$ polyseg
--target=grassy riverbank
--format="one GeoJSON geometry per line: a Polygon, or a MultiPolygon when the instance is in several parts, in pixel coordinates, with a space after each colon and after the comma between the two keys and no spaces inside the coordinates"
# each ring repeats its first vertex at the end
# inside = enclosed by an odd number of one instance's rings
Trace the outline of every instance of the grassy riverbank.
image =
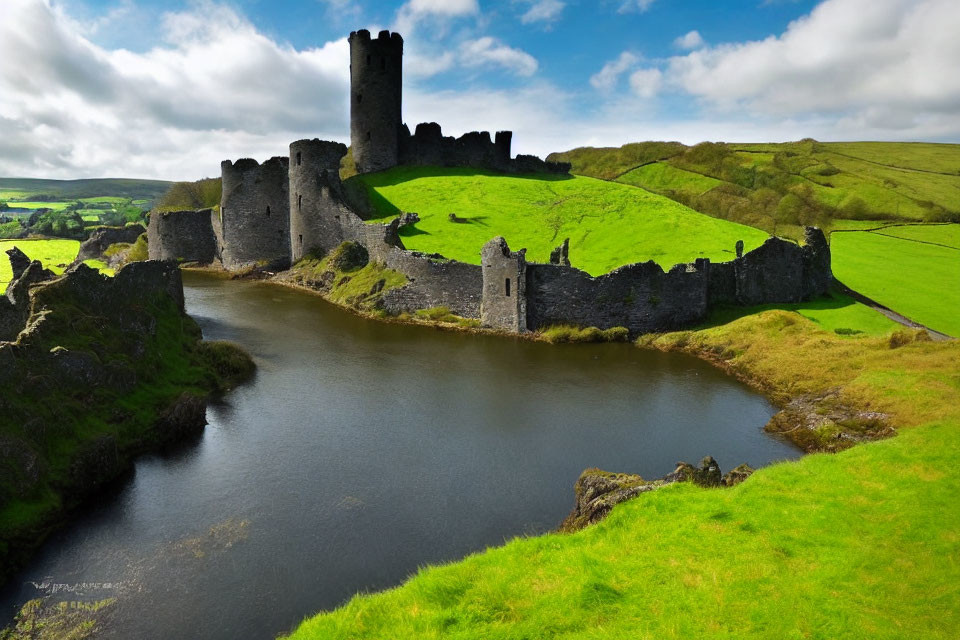
{"type": "Polygon", "coordinates": [[[689,484],[675,485],[617,506],[607,520],[576,534],[519,539],[450,565],[423,569],[402,587],[378,594],[358,596],[338,610],[306,620],[290,638],[523,638],[527,637],[742,638],[952,638],[960,621],[960,565],[960,513],[953,505],[960,489],[960,471],[955,464],[960,448],[960,343],[911,342],[900,346],[888,336],[848,338],[820,328],[792,312],[770,310],[707,329],[646,337],[642,342],[648,348],[685,351],[708,358],[782,402],[800,395],[838,390],[843,401],[884,414],[902,431],[896,438],[862,445],[834,455],[815,455],[762,469],[741,485],[729,490],[701,489],[689,484]]]}

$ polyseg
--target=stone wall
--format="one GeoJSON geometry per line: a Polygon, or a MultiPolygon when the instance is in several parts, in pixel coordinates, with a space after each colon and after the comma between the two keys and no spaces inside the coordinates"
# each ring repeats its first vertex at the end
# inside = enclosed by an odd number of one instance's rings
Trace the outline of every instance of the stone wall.
{"type": "Polygon", "coordinates": [[[148,253],[151,260],[178,260],[208,264],[215,261],[219,257],[218,244],[213,228],[213,219],[218,217],[217,213],[209,209],[151,213],[147,229],[148,253]]]}
{"type": "Polygon", "coordinates": [[[394,246],[370,256],[382,262],[388,267],[405,274],[411,282],[403,287],[384,293],[384,309],[390,313],[411,312],[416,310],[444,306],[457,315],[470,318],[479,318],[483,280],[480,266],[446,259],[441,256],[409,251],[394,246]]]}
{"type": "Polygon", "coordinates": [[[675,329],[689,326],[705,316],[707,309],[708,275],[709,261],[699,259],[696,263],[676,265],[666,273],[653,261],[628,265],[596,278],[575,268],[559,265],[531,264],[527,265],[527,326],[531,331],[558,324],[598,327],[604,329],[622,325],[636,333],[675,329]]]}
{"type": "MultiPolygon", "coordinates": [[[[745,306],[806,300],[825,294],[832,283],[829,248],[822,230],[807,227],[803,246],[777,238],[770,238],[760,247],[730,262],[713,264],[707,259],[698,259],[693,263],[676,265],[666,272],[653,261],[628,265],[596,278],[577,269],[559,264],[527,264],[526,269],[526,322],[529,329],[534,330],[557,324],[605,327],[624,326],[634,333],[671,330],[688,327],[703,319],[713,304],[734,304],[745,306]]],[[[513,320],[500,314],[483,314],[485,325],[513,331],[513,320]]],[[[483,305],[503,305],[503,294],[495,287],[488,288],[485,280],[483,305]]],[[[505,242],[500,250],[509,252],[505,242]]],[[[486,247],[483,254],[486,268],[486,247]]]]}
{"type": "Polygon", "coordinates": [[[420,123],[412,136],[405,124],[400,130],[399,149],[399,164],[404,165],[452,167],[464,167],[494,170],[511,173],[569,173],[570,167],[568,163],[546,162],[534,156],[520,155],[515,160],[511,158],[512,131],[498,131],[492,141],[489,132],[469,132],[458,138],[443,136],[441,126],[436,123],[420,123]]]}
{"type": "Polygon", "coordinates": [[[228,160],[221,163],[222,193],[220,215],[222,239],[221,259],[225,269],[234,270],[255,265],[268,265],[275,268],[287,268],[291,258],[290,235],[290,200],[289,196],[288,157],[274,157],[261,164],[251,159],[241,159],[234,163],[228,160]]]}

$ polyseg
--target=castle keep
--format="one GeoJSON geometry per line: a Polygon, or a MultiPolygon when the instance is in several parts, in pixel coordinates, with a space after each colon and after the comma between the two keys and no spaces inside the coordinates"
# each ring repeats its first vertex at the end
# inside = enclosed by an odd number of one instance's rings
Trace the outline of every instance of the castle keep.
{"type": "MultiPolygon", "coordinates": [[[[512,251],[504,238],[494,238],[482,248],[480,266],[405,250],[398,233],[400,227],[417,221],[415,214],[406,214],[387,224],[366,224],[340,179],[340,162],[349,149],[342,143],[314,139],[292,142],[288,157],[275,157],[260,164],[251,158],[221,163],[223,190],[220,210],[187,211],[152,214],[148,230],[150,259],[220,262],[225,270],[235,271],[255,267],[285,269],[311,252],[325,254],[348,240],[365,246],[371,259],[407,276],[407,285],[383,293],[385,311],[392,313],[444,306],[459,316],[479,319],[484,326],[517,333],[557,324],[605,327],[623,326],[635,333],[683,328],[703,319],[712,305],[794,302],[824,294],[832,281],[829,247],[821,230],[808,227],[804,246],[772,237],[760,247],[729,262],[715,264],[704,258],[665,271],[653,261],[628,265],[597,278],[570,266],[568,243],[556,248],[549,264],[527,263],[524,250],[512,251]]],[[[350,34],[350,78],[351,148],[358,173],[378,172],[400,165],[467,167],[511,173],[568,173],[571,166],[528,156],[511,157],[512,132],[471,132],[457,138],[443,136],[439,123],[420,123],[412,134],[402,119],[402,71],[403,39],[399,34],[381,31],[376,38],[364,29],[350,34]]]]}

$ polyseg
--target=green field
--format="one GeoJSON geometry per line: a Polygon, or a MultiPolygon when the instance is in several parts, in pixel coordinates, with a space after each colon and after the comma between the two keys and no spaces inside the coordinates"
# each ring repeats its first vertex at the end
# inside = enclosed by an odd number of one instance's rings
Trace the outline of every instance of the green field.
{"type": "Polygon", "coordinates": [[[520,538],[449,565],[421,569],[404,586],[381,593],[357,596],[337,610],[308,619],[289,637],[297,640],[330,639],[551,638],[736,639],[741,638],[898,640],[906,638],[953,639],[960,621],[960,508],[960,470],[953,462],[960,453],[960,343],[919,342],[893,349],[886,338],[842,338],[782,311],[768,311],[703,331],[669,334],[653,339],[652,347],[708,354],[783,397],[840,388],[846,400],[889,414],[902,431],[895,438],[767,467],[733,489],[704,489],[681,483],[618,505],[605,521],[574,534],[520,538]]]}
{"type": "Polygon", "coordinates": [[[62,273],[63,269],[60,265],[68,265],[74,261],[77,256],[80,244],[77,240],[57,239],[46,239],[42,240],[0,240],[0,292],[5,291],[8,284],[12,278],[12,272],[6,251],[16,246],[33,260],[39,260],[48,268],[57,273],[62,273]]]}
{"type": "Polygon", "coordinates": [[[917,322],[936,330],[954,336],[960,336],[960,252],[955,246],[960,240],[960,225],[933,225],[925,226],[887,227],[878,232],[862,231],[831,233],[831,243],[834,275],[844,284],[917,322]]]}
{"type": "Polygon", "coordinates": [[[656,162],[633,170],[617,178],[617,182],[643,187],[658,193],[669,191],[676,191],[688,193],[691,195],[698,196],[722,184],[723,181],[696,173],[673,167],[665,162],[656,162]]]}
{"type": "Polygon", "coordinates": [[[841,218],[939,221],[960,219],[960,145],[944,144],[871,142],[849,143],[822,143],[806,139],[801,142],[769,144],[705,143],[693,147],[661,142],[635,143],[618,148],[582,148],[549,155],[550,160],[572,162],[574,174],[621,181],[663,195],[709,215],[783,233],[783,225],[818,224],[825,227],[834,219],[841,218]]]}
{"type": "Polygon", "coordinates": [[[751,307],[723,306],[712,310],[703,326],[708,327],[729,323],[736,319],[768,310],[777,309],[794,312],[811,321],[821,328],[839,335],[852,337],[864,335],[871,336],[883,336],[903,327],[879,312],[840,293],[833,291],[827,295],[812,301],[796,303],[784,303],[770,304],[751,307]]]}
{"type": "Polygon", "coordinates": [[[768,235],[756,229],[703,216],[666,198],[624,185],[583,177],[565,179],[552,176],[507,176],[465,169],[415,168],[397,168],[386,172],[350,178],[365,186],[378,221],[395,217],[400,211],[419,213],[421,221],[400,231],[407,249],[439,253],[448,258],[479,264],[480,247],[494,236],[503,235],[513,250],[527,248],[530,261],[548,262],[550,251],[569,236],[571,264],[596,276],[628,263],[653,260],[665,268],[704,256],[718,262],[733,259],[736,240],[743,240],[747,251],[761,245],[768,235]],[[457,221],[449,220],[452,212],[457,221]]]}
{"type": "Polygon", "coordinates": [[[7,203],[11,208],[28,209],[49,209],[57,211],[63,211],[71,202],[50,202],[28,201],[13,201],[7,203]]]}
{"type": "Polygon", "coordinates": [[[0,178],[0,199],[15,198],[27,199],[27,195],[44,194],[66,201],[107,196],[112,197],[155,200],[164,194],[172,183],[166,181],[130,179],[96,179],[62,180],[16,178],[0,178]],[[14,193],[19,195],[4,195],[14,193]]]}

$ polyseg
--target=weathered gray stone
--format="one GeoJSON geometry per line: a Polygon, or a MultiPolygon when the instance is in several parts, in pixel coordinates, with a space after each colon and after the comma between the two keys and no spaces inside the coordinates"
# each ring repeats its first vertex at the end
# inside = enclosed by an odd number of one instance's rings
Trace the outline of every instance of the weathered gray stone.
{"type": "Polygon", "coordinates": [[[596,469],[586,469],[575,483],[575,506],[560,526],[560,531],[569,532],[578,530],[602,520],[615,505],[647,492],[653,491],[677,482],[691,482],[704,487],[732,486],[749,476],[753,471],[748,465],[740,465],[727,476],[721,476],[719,465],[712,457],[706,456],[698,467],[679,461],[674,471],[660,478],[648,481],[635,474],[613,473],[596,469]]]}
{"type": "Polygon", "coordinates": [[[217,238],[214,228],[214,221],[219,225],[219,214],[211,209],[162,212],[152,212],[149,217],[147,236],[149,259],[154,260],[169,260],[209,264],[219,258],[217,238]]]}
{"type": "Polygon", "coordinates": [[[753,474],[755,470],[744,462],[733,469],[723,476],[722,480],[722,484],[727,487],[734,486],[741,483],[746,480],[749,476],[753,474]]]}
{"type": "Polygon", "coordinates": [[[22,274],[30,266],[31,260],[18,247],[14,247],[6,251],[12,270],[13,280],[19,279],[22,274]]]}
{"type": "Polygon", "coordinates": [[[397,33],[382,30],[376,39],[372,39],[368,30],[353,31],[349,36],[351,81],[350,104],[351,126],[351,142],[354,162],[359,173],[381,171],[397,165],[399,157],[399,140],[401,124],[403,38],[397,33]]]}
{"type": "Polygon", "coordinates": [[[228,160],[221,163],[222,191],[218,234],[222,241],[219,252],[224,268],[235,270],[255,266],[266,266],[270,268],[287,268],[291,262],[290,232],[289,159],[285,157],[275,157],[260,164],[251,159],[242,159],[233,163],[228,160]]]}
{"type": "Polygon", "coordinates": [[[527,330],[527,265],[524,250],[512,253],[503,237],[496,237],[485,244],[481,252],[481,259],[483,272],[483,294],[481,310],[481,321],[484,326],[519,333],[527,330]]]}
{"type": "Polygon", "coordinates": [[[82,262],[88,259],[100,259],[107,248],[114,244],[122,243],[131,244],[135,242],[140,235],[148,231],[142,224],[133,224],[121,227],[102,227],[93,231],[87,239],[80,246],[76,262],[82,262]]]}
{"type": "Polygon", "coordinates": [[[571,265],[569,258],[569,238],[566,238],[561,245],[552,250],[549,262],[554,265],[567,266],[571,265]]]}

